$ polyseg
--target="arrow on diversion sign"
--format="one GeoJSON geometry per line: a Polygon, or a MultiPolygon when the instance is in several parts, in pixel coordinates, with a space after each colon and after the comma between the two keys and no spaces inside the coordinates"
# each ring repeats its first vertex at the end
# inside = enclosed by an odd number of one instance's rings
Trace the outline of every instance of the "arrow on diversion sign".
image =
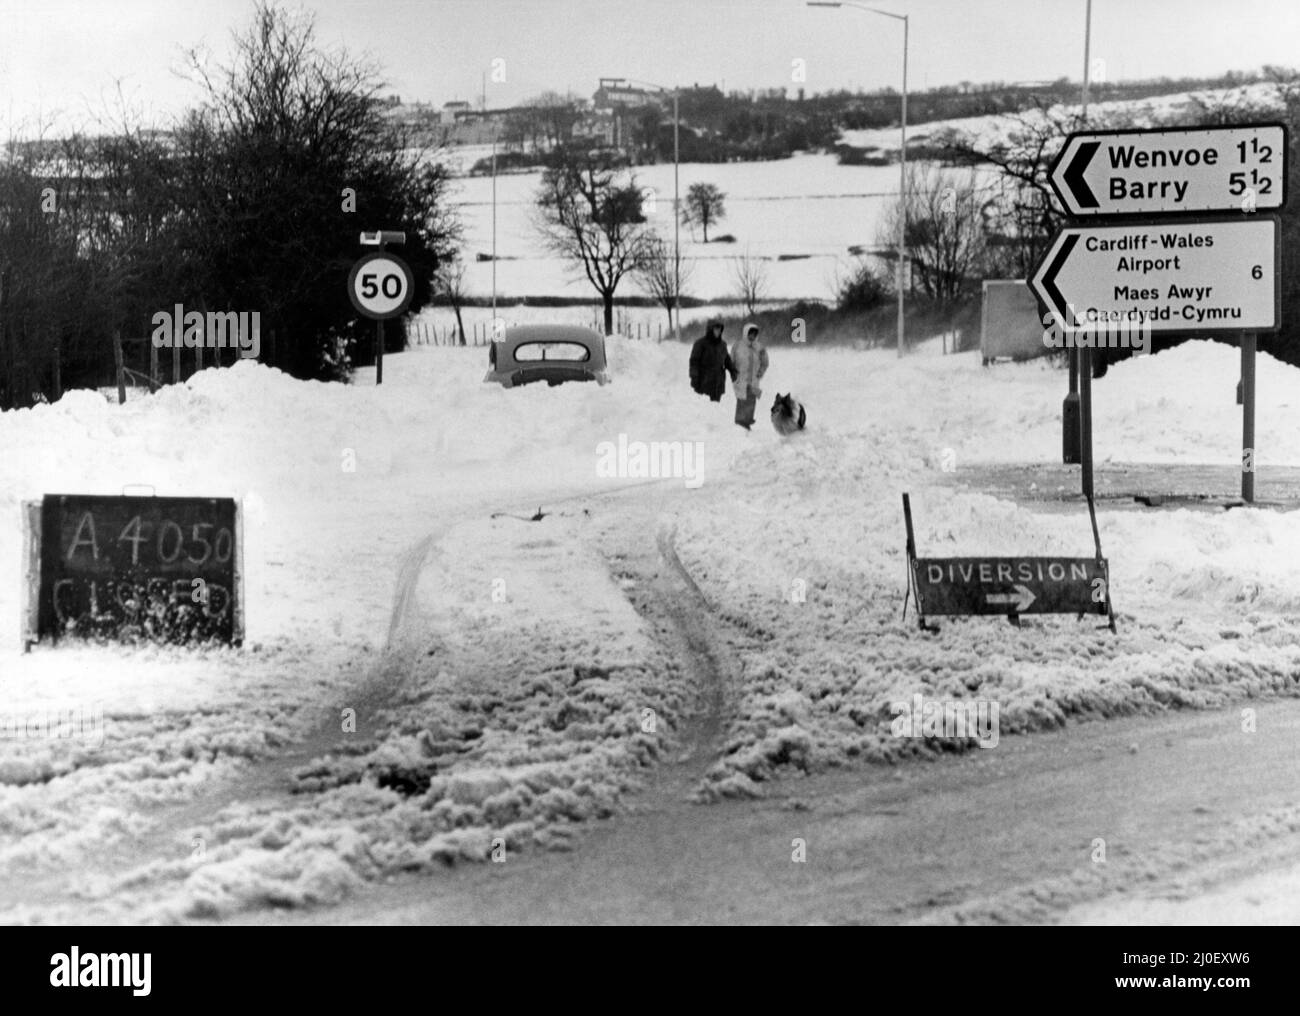
{"type": "Polygon", "coordinates": [[[1014,605],[1017,612],[1024,613],[1036,598],[1032,590],[1022,584],[1015,584],[1016,593],[987,594],[986,603],[997,605],[1014,605]]]}

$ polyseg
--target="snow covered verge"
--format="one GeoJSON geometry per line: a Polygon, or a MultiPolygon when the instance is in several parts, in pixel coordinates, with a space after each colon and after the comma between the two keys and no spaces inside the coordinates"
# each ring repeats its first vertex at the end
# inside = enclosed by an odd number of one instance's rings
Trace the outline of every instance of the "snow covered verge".
{"type": "MultiPolygon", "coordinates": [[[[741,672],[716,766],[699,796],[757,793],[766,779],[862,759],[891,759],[970,744],[893,738],[888,707],[915,694],[998,702],[1002,736],[1093,716],[1294,692],[1300,665],[1295,513],[1101,512],[1121,632],[1116,637],[1072,618],[952,621],[935,637],[899,620],[904,582],[900,491],[910,490],[923,554],[1089,554],[1087,516],[1035,511],[955,486],[943,463],[1056,461],[1064,373],[1042,362],[981,368],[977,354],[941,357],[932,342],[900,362],[891,352],[778,348],[764,399],[791,389],[809,405],[810,431],[784,442],[763,421],[749,434],[731,424],[731,406],[698,399],[685,387],[685,346],[611,341],[612,384],[505,390],[483,385],[484,351],[429,347],[391,358],[384,387],[305,385],[253,364],[199,374],[191,383],[118,407],[76,392],[54,405],[0,415],[0,619],[14,632],[19,600],[18,503],[46,492],[116,492],[126,482],[152,482],[161,494],[235,494],[247,506],[248,646],[207,652],[93,646],[0,650],[0,717],[78,706],[102,719],[97,736],[0,739],[0,915],[9,920],[189,920],[261,906],[327,904],[367,878],[510,850],[567,847],[580,821],[613,813],[671,745],[694,701],[683,672],[625,600],[583,509],[599,496],[660,497],[686,564],[733,639],[741,672]],[[600,445],[621,440],[700,442],[705,468],[700,488],[602,471],[600,445]],[[523,521],[540,504],[544,522],[523,521]]],[[[1232,389],[1237,353],[1226,346],[1198,343],[1114,367],[1096,386],[1098,461],[1233,461],[1240,430],[1232,389]]],[[[1259,468],[1299,462],[1300,407],[1288,403],[1296,370],[1260,357],[1259,468]]]]}
{"type": "MultiPolygon", "coordinates": [[[[215,797],[185,825],[173,827],[174,851],[84,889],[76,913],[110,921],[128,905],[133,920],[164,921],[225,917],[256,907],[329,904],[368,879],[466,861],[502,860],[518,849],[569,849],[578,822],[609,816],[658,759],[692,700],[678,664],[663,657],[595,553],[582,550],[581,521],[562,521],[539,533],[527,522],[506,518],[465,523],[423,549],[404,595],[391,650],[363,685],[318,689],[338,706],[314,743],[323,750],[284,772],[293,797],[245,795],[227,804],[215,797]]],[[[80,842],[62,842],[74,856],[80,842]]]]}
{"type": "MultiPolygon", "coordinates": [[[[808,395],[813,429],[784,443],[768,443],[733,470],[720,511],[694,513],[680,523],[680,554],[723,619],[739,634],[742,675],[719,760],[698,792],[702,798],[758,795],[767,779],[865,760],[892,762],[919,753],[996,747],[997,736],[1060,726],[1072,720],[1175,707],[1207,708],[1246,698],[1300,694],[1300,576],[1292,564],[1300,550],[1296,513],[1249,510],[1228,513],[1099,511],[1100,532],[1110,567],[1119,633],[1101,630],[1096,617],[1039,616],[1016,628],[999,619],[940,619],[940,634],[922,634],[902,614],[906,569],[900,492],[910,490],[921,556],[1090,556],[1094,545],[1086,510],[1043,511],[1008,503],[944,480],[943,465],[1015,456],[1050,461],[1059,448],[1059,401],[1040,397],[1049,366],[994,368],[977,381],[965,356],[925,362],[926,375],[891,384],[923,362],[889,368],[886,354],[863,354],[868,365],[859,397],[872,422],[855,435],[824,420],[841,407],[808,395]],[[922,705],[980,708],[997,720],[993,738],[970,730],[925,737],[896,733],[895,719],[914,712],[919,694],[922,705]]],[[[1125,362],[1095,386],[1098,461],[1233,461],[1240,438],[1239,410],[1228,397],[1237,353],[1227,346],[1194,342],[1167,353],[1125,362]]],[[[1293,455],[1297,414],[1288,397],[1296,370],[1267,358],[1267,402],[1257,416],[1270,433],[1258,442],[1273,463],[1293,455]]]]}
{"type": "MultiPolygon", "coordinates": [[[[571,822],[606,813],[673,734],[682,696],[678,669],[662,658],[581,533],[564,528],[565,499],[643,481],[601,472],[601,441],[698,438],[717,427],[686,385],[682,347],[642,348],[610,340],[614,385],[507,390],[483,384],[484,350],[424,350],[393,358],[386,385],[376,389],[365,374],[351,387],[302,384],[254,364],[199,374],[191,383],[118,407],[91,393],[73,392],[57,404],[0,416],[0,513],[12,523],[0,529],[0,616],[9,618],[0,675],[0,791],[0,909],[14,919],[164,919],[231,912],[245,906],[329,900],[357,879],[439,858],[477,855],[487,815],[509,844],[563,845],[571,822]],[[234,494],[245,505],[248,642],[244,649],[199,651],[83,645],[18,650],[20,502],[52,491],[116,492],[127,482],[151,482],[160,494],[234,494]],[[543,502],[551,513],[542,547],[527,521],[489,517],[496,509],[527,513],[543,502]],[[418,602],[437,605],[440,632],[410,614],[418,602]],[[454,568],[442,586],[412,564],[454,568]],[[70,899],[76,904],[48,907],[31,901],[70,899]],[[303,791],[287,806],[282,787],[303,791]],[[472,644],[445,651],[469,631],[472,644]]],[[[706,476],[720,479],[741,438],[725,431],[710,440],[706,476]]]]}
{"type": "Polygon", "coordinates": [[[904,529],[898,491],[910,489],[921,551],[928,556],[1089,556],[1093,547],[1086,512],[1042,514],[956,487],[935,486],[907,462],[906,444],[885,433],[875,445],[814,433],[745,463],[724,524],[697,514],[681,523],[681,556],[723,618],[742,635],[741,679],[721,756],[701,790],[702,796],[760,794],[764,780],[866,760],[891,762],[914,754],[976,747],[976,732],[930,737],[898,735],[892,727],[898,704],[964,702],[987,709],[997,722],[988,750],[997,750],[997,736],[1055,727],[1073,720],[1172,707],[1213,707],[1235,699],[1300,693],[1300,581],[1288,563],[1300,549],[1294,514],[1238,513],[1101,514],[1100,523],[1118,615],[1118,635],[1100,628],[1097,617],[1045,616],[1024,619],[1019,629],[1000,619],[941,619],[938,635],[918,632],[914,613],[901,620],[905,583],[904,529]]]}

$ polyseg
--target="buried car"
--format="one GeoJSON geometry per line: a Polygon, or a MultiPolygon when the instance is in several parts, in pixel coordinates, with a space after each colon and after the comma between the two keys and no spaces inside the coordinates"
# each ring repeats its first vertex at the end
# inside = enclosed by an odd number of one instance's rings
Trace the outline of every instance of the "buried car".
{"type": "Polygon", "coordinates": [[[589,328],[564,325],[534,325],[507,328],[503,338],[491,343],[489,354],[489,370],[483,381],[499,383],[505,387],[513,387],[543,380],[553,386],[568,381],[595,381],[602,385],[609,382],[604,336],[589,328]]]}

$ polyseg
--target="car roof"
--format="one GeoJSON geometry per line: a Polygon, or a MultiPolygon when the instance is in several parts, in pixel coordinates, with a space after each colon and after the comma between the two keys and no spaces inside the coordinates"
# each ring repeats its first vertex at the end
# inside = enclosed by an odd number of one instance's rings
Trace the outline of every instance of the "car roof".
{"type": "Polygon", "coordinates": [[[575,342],[599,348],[604,344],[604,335],[590,328],[579,326],[552,324],[515,326],[506,329],[502,342],[511,346],[526,342],[575,342]]]}
{"type": "Polygon", "coordinates": [[[589,358],[585,362],[589,368],[604,369],[605,361],[605,342],[602,333],[586,327],[567,325],[527,325],[507,328],[503,337],[498,344],[501,363],[516,361],[515,352],[520,345],[543,342],[566,342],[580,344],[589,351],[589,358]]]}

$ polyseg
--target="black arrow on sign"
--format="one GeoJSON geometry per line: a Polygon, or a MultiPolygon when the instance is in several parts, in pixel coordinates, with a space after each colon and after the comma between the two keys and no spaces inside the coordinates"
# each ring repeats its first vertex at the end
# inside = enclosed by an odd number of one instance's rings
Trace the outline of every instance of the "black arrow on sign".
{"type": "Polygon", "coordinates": [[[1084,178],[1084,173],[1100,146],[1100,142],[1081,142],[1063,175],[1063,180],[1080,208],[1099,208],[1099,202],[1084,178]]]}
{"type": "Polygon", "coordinates": [[[1079,239],[1079,234],[1074,233],[1065,237],[1060,250],[1044,272],[1042,278],[1042,288],[1054,305],[1054,308],[1061,317],[1060,323],[1064,328],[1074,323],[1068,320],[1067,303],[1062,293],[1056,285],[1055,281],[1079,239]]]}

